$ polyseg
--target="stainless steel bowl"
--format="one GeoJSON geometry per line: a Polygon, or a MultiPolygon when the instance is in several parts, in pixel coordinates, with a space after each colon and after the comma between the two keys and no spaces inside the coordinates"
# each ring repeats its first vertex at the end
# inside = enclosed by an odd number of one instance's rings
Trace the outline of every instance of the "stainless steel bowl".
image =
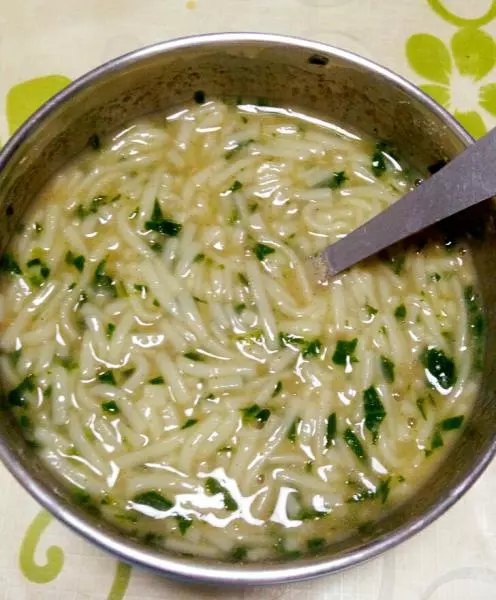
{"type": "MultiPolygon", "coordinates": [[[[379,138],[392,141],[411,165],[421,171],[441,158],[451,159],[473,140],[443,109],[406,80],[358,56],[321,44],[286,37],[257,34],[218,34],[181,39],[142,49],[107,63],[76,81],[44,106],[13,136],[0,155],[0,207],[3,248],[27,205],[44,184],[69,158],[83,149],[92,133],[107,134],[131,119],[153,112],[164,111],[191,99],[196,89],[204,90],[208,96],[237,95],[268,98],[273,103],[287,105],[350,125],[379,138]]],[[[496,376],[494,364],[496,337],[496,267],[493,260],[496,240],[490,234],[482,244],[473,242],[477,269],[479,273],[489,333],[481,388],[473,413],[460,439],[433,477],[411,499],[365,533],[359,533],[328,548],[323,554],[294,561],[242,565],[181,556],[147,548],[75,505],[67,491],[46,469],[25,442],[7,411],[0,423],[0,458],[22,485],[57,518],[95,544],[126,561],[183,580],[221,584],[263,584],[294,581],[332,573],[368,560],[415,534],[447,510],[479,477],[496,451],[496,376]]],[[[481,219],[473,210],[462,222],[481,219]]]]}

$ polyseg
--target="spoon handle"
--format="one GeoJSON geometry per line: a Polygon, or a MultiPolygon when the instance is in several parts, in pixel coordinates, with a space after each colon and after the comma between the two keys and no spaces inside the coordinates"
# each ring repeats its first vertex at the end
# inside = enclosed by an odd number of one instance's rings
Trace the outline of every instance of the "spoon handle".
{"type": "Polygon", "coordinates": [[[439,171],[385,210],[340,240],[329,246],[322,253],[328,263],[330,274],[334,275],[370,256],[456,213],[496,195],[496,127],[454,159],[439,171]]]}

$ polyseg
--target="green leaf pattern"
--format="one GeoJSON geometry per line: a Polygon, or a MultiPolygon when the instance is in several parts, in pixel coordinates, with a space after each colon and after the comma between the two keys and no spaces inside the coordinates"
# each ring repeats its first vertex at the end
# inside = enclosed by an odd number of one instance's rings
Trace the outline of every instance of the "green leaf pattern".
{"type": "Polygon", "coordinates": [[[496,44],[492,35],[478,28],[496,18],[496,1],[493,1],[487,13],[480,18],[470,19],[458,17],[449,11],[440,0],[428,0],[429,4],[439,16],[451,23],[460,27],[452,36],[448,45],[435,35],[428,33],[413,34],[407,41],[405,49],[408,62],[413,71],[429,83],[420,83],[421,89],[436,100],[440,104],[451,111],[457,120],[476,138],[483,136],[488,131],[484,119],[484,111],[496,117],[496,83],[486,81],[496,65],[496,44]],[[473,80],[471,84],[478,87],[478,104],[469,110],[456,105],[456,100],[453,96],[454,83],[459,77],[473,80]]]}

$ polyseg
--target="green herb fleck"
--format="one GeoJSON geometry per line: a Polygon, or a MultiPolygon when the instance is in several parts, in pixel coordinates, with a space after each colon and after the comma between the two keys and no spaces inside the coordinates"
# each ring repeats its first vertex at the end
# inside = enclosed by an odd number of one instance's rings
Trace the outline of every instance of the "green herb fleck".
{"type": "Polygon", "coordinates": [[[442,349],[435,348],[425,348],[420,357],[421,364],[424,366],[426,375],[428,382],[439,390],[439,387],[445,390],[450,390],[456,382],[456,370],[455,365],[452,359],[446,356],[442,349]]]}
{"type": "Polygon", "coordinates": [[[238,314],[242,313],[246,308],[246,304],[244,303],[239,303],[234,306],[234,311],[238,314]]]}
{"type": "Polygon", "coordinates": [[[76,256],[70,251],[69,250],[66,254],[65,259],[67,264],[72,265],[80,272],[82,272],[84,268],[85,261],[85,257],[82,255],[76,256]]]}
{"type": "Polygon", "coordinates": [[[348,446],[359,459],[363,461],[366,459],[366,454],[362,444],[359,439],[357,435],[349,428],[345,430],[343,436],[345,442],[348,446]]]}
{"type": "Polygon", "coordinates": [[[377,314],[378,312],[378,310],[370,305],[368,304],[365,305],[365,310],[366,310],[369,316],[373,316],[377,314]]]}
{"type": "Polygon", "coordinates": [[[69,357],[54,356],[54,362],[58,364],[64,368],[70,371],[75,369],[79,366],[78,362],[73,359],[69,357]]]}
{"type": "Polygon", "coordinates": [[[222,486],[218,480],[212,477],[208,477],[205,481],[205,488],[208,494],[214,496],[212,495],[222,494],[223,496],[225,509],[231,512],[238,509],[238,504],[234,499],[229,491],[223,486],[222,486]]]}
{"type": "Polygon", "coordinates": [[[183,430],[191,427],[198,423],[198,420],[196,419],[189,419],[182,425],[181,429],[183,429],[183,430]]]}
{"type": "Polygon", "coordinates": [[[460,415],[454,417],[448,418],[441,421],[440,426],[441,430],[446,431],[450,431],[458,429],[462,426],[464,420],[464,416],[460,415]]]}
{"type": "Polygon", "coordinates": [[[316,339],[311,341],[304,343],[302,350],[302,354],[303,358],[314,357],[320,355],[322,348],[320,340],[316,339]]]}
{"type": "Polygon", "coordinates": [[[235,560],[237,561],[241,561],[245,559],[248,551],[246,547],[239,546],[234,548],[231,553],[231,557],[235,560]]]}
{"type": "Polygon", "coordinates": [[[335,444],[335,440],[337,431],[337,416],[335,412],[330,414],[327,420],[326,435],[326,448],[329,448],[335,444]]]}
{"type": "Polygon", "coordinates": [[[97,292],[103,292],[108,294],[115,298],[118,294],[117,293],[116,282],[106,273],[105,268],[106,264],[106,260],[102,260],[97,266],[93,277],[92,284],[94,288],[97,292]]]}
{"type": "Polygon", "coordinates": [[[110,322],[107,324],[106,331],[106,337],[109,339],[111,339],[116,328],[116,326],[114,323],[110,322]]]}
{"type": "Polygon", "coordinates": [[[425,399],[423,398],[418,398],[416,402],[417,407],[422,416],[424,420],[428,420],[427,419],[425,408],[425,399]]]}
{"type": "Polygon", "coordinates": [[[165,512],[171,509],[175,505],[156,490],[151,490],[139,494],[135,496],[132,500],[133,504],[142,505],[148,506],[156,510],[165,512]]]}
{"type": "Polygon", "coordinates": [[[298,434],[298,428],[302,420],[300,417],[297,417],[293,422],[290,427],[287,434],[287,439],[288,439],[290,443],[294,444],[296,441],[298,434]]]}
{"type": "Polygon", "coordinates": [[[165,236],[174,237],[178,235],[182,228],[182,225],[170,220],[164,218],[158,201],[156,198],[152,214],[151,219],[145,222],[145,228],[150,231],[155,231],[165,236]]]}
{"type": "Polygon", "coordinates": [[[394,312],[394,315],[397,320],[401,320],[405,319],[406,315],[406,308],[404,304],[399,304],[396,308],[394,312]]]}
{"type": "Polygon", "coordinates": [[[386,416],[386,412],[384,408],[383,404],[375,387],[372,386],[363,392],[363,396],[365,419],[365,426],[372,434],[374,444],[378,438],[380,425],[386,416]]]}
{"type": "Polygon", "coordinates": [[[357,346],[358,340],[359,339],[355,338],[350,341],[342,340],[338,340],[335,351],[332,357],[332,361],[337,365],[348,367],[353,363],[359,362],[354,353],[357,346]]]}
{"type": "Polygon", "coordinates": [[[385,172],[387,167],[384,155],[382,151],[377,149],[372,156],[371,166],[373,174],[377,177],[379,177],[385,172]]]}
{"type": "Polygon", "coordinates": [[[179,515],[175,517],[177,521],[180,533],[184,536],[193,523],[193,519],[187,518],[179,515]]]}
{"type": "Polygon", "coordinates": [[[274,397],[278,395],[282,390],[283,389],[283,385],[281,381],[279,380],[276,385],[274,390],[272,394],[272,397],[274,397]]]}
{"type": "Polygon", "coordinates": [[[382,355],[381,355],[380,359],[381,365],[381,369],[384,377],[387,382],[392,383],[395,381],[395,366],[393,362],[388,358],[382,355]]]}
{"type": "Polygon", "coordinates": [[[238,191],[242,189],[243,185],[239,180],[235,180],[231,186],[229,187],[227,191],[233,193],[238,191]]]}
{"type": "Polygon", "coordinates": [[[199,353],[195,351],[189,351],[184,353],[185,357],[191,360],[200,362],[204,361],[204,356],[199,353]]]}
{"type": "Polygon", "coordinates": [[[253,252],[259,261],[263,261],[267,256],[274,253],[275,249],[265,244],[261,243],[257,243],[253,248],[253,252]]]}
{"type": "Polygon", "coordinates": [[[33,375],[28,375],[19,385],[10,391],[7,398],[8,402],[11,406],[22,407],[26,405],[28,401],[27,394],[35,390],[35,380],[33,375]]]}
{"type": "Polygon", "coordinates": [[[101,383],[113,385],[115,386],[116,384],[116,380],[114,375],[112,371],[111,370],[107,370],[98,374],[98,379],[101,383]]]}
{"type": "Polygon", "coordinates": [[[324,548],[326,544],[326,540],[324,538],[318,537],[316,538],[312,538],[307,541],[307,547],[310,552],[317,552],[324,548]]]}
{"type": "Polygon", "coordinates": [[[193,262],[195,263],[199,263],[204,262],[205,258],[205,254],[203,253],[199,253],[194,257],[193,262]]]}
{"type": "Polygon", "coordinates": [[[270,416],[271,412],[269,409],[261,409],[258,404],[253,404],[251,406],[241,410],[243,417],[243,421],[245,424],[250,423],[257,423],[261,425],[267,421],[270,416]]]}
{"type": "Polygon", "coordinates": [[[10,253],[5,253],[0,259],[0,272],[6,273],[10,275],[21,275],[22,272],[18,264],[10,253]]]}
{"type": "Polygon", "coordinates": [[[160,376],[150,379],[148,383],[152,385],[163,385],[165,382],[164,377],[160,376]]]}
{"type": "Polygon", "coordinates": [[[120,410],[116,402],[112,400],[111,401],[105,402],[101,405],[103,411],[112,414],[117,414],[121,411],[120,410]]]}
{"type": "Polygon", "coordinates": [[[317,184],[316,188],[325,188],[336,189],[342,186],[345,181],[349,179],[348,178],[343,170],[339,172],[334,172],[332,176],[328,178],[317,184]]]}
{"type": "Polygon", "coordinates": [[[238,273],[238,278],[241,284],[246,287],[249,287],[249,282],[246,276],[242,273],[238,273]]]}

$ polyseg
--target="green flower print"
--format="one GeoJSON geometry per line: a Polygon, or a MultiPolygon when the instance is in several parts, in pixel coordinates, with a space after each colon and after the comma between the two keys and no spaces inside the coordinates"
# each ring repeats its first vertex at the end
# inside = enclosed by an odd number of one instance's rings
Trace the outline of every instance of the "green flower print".
{"type": "Polygon", "coordinates": [[[496,44],[489,34],[473,26],[469,26],[458,30],[451,39],[451,52],[439,38],[430,34],[417,34],[410,37],[406,45],[406,53],[409,64],[416,73],[430,82],[420,85],[422,89],[454,114],[455,118],[476,138],[486,134],[487,128],[478,109],[481,108],[496,117],[496,83],[484,82],[496,63],[496,44]],[[466,78],[473,79],[473,84],[467,86],[466,78]]]}

